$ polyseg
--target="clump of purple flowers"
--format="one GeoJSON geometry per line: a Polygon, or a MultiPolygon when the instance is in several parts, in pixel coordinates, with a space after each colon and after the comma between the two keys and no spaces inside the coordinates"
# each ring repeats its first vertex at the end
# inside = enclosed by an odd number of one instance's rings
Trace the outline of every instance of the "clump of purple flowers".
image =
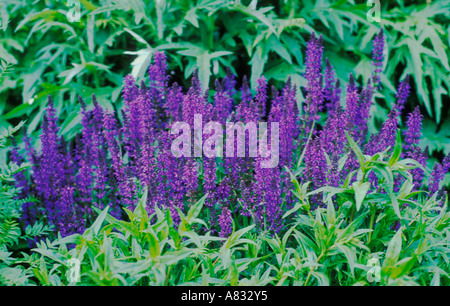
{"type": "MultiPolygon", "coordinates": [[[[306,74],[306,100],[301,107],[303,115],[299,115],[296,96],[298,89],[288,80],[280,92],[274,87],[269,91],[266,79],[262,77],[258,80],[256,94],[252,94],[245,76],[238,91],[234,75],[229,70],[222,81],[216,80],[212,96],[206,84],[201,84],[196,70],[193,75],[190,88],[185,91],[176,82],[170,85],[165,54],[156,51],[153,62],[148,70],[149,80],[138,85],[131,75],[125,76],[123,94],[124,107],[118,112],[108,112],[101,108],[94,95],[90,104],[80,99],[79,103],[82,116],[82,132],[68,143],[59,135],[58,120],[55,106],[50,97],[42,126],[41,153],[34,152],[28,137],[24,138],[26,157],[34,165],[28,178],[19,175],[16,179],[23,198],[31,195],[38,198],[40,203],[24,203],[24,217],[27,223],[32,223],[37,211],[44,211],[45,217],[63,236],[82,231],[93,220],[93,206],[102,209],[107,205],[114,216],[120,219],[122,206],[133,210],[144,187],[148,193],[146,207],[149,213],[154,212],[155,207],[168,208],[176,224],[180,221],[178,210],[185,211],[207,192],[208,196],[205,203],[211,229],[223,237],[231,235],[233,219],[239,215],[258,225],[260,229],[276,233],[283,229],[283,213],[294,206],[292,186],[288,170],[296,169],[299,153],[304,151],[303,169],[300,176],[302,183],[310,181],[310,190],[326,186],[339,186],[358,165],[356,157],[346,141],[346,131],[368,155],[393,147],[402,111],[409,92],[408,77],[400,83],[397,101],[378,134],[368,135],[368,122],[373,92],[379,86],[384,38],[382,30],[374,40],[374,75],[365,86],[359,88],[351,74],[345,93],[345,107],[341,105],[341,88],[329,60],[322,68],[323,56],[322,38],[312,35],[307,47],[306,74]],[[171,151],[172,141],[178,136],[170,133],[171,124],[178,121],[188,122],[193,128],[194,114],[201,114],[206,121],[217,121],[224,124],[228,121],[279,123],[280,143],[279,164],[274,168],[261,168],[264,156],[248,157],[248,138],[245,157],[175,157],[171,151]],[[328,119],[323,126],[318,125],[319,113],[322,109],[328,111],[328,119]],[[345,165],[339,168],[339,161],[346,156],[345,165]]],[[[403,155],[425,165],[427,157],[418,145],[422,117],[418,108],[408,116],[403,155]]],[[[429,191],[433,193],[439,190],[444,174],[449,171],[450,164],[448,155],[441,164],[434,166],[429,191]]],[[[424,172],[413,168],[412,173],[416,190],[421,188],[424,172]]],[[[11,159],[18,163],[24,160],[14,146],[11,159]]],[[[312,199],[313,209],[323,204],[316,194],[312,199]]],[[[373,188],[377,188],[377,177],[371,177],[373,188]]]]}

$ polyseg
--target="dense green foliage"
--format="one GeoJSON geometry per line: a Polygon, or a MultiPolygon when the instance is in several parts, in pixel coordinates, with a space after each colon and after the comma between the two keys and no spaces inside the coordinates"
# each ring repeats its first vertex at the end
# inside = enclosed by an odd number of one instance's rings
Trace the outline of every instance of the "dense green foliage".
{"type": "MultiPolygon", "coordinates": [[[[449,285],[450,215],[447,198],[444,203],[436,200],[436,194],[428,198],[422,191],[411,192],[413,184],[408,169],[420,166],[413,160],[400,160],[401,143],[397,142],[391,155],[381,152],[372,156],[362,155],[353,140],[348,138],[358,158],[361,167],[347,176],[357,175],[358,180],[349,186],[350,178],[340,187],[325,187],[306,193],[308,182],[301,186],[292,174],[298,204],[282,218],[292,218],[292,223],[287,231],[274,236],[254,231],[254,225],[237,229],[227,238],[220,238],[205,230],[206,223],[202,219],[205,213],[203,206],[206,196],[193,205],[185,216],[180,211],[181,223],[176,227],[168,210],[162,211],[156,207],[155,213],[149,216],[145,208],[146,190],[133,213],[125,208],[128,220],[118,220],[108,214],[108,207],[103,211],[98,211],[98,219],[82,234],[40,240],[30,254],[23,253],[18,257],[12,257],[5,245],[15,245],[21,232],[14,220],[2,217],[2,243],[0,247],[0,282],[9,285],[66,285],[70,284],[97,285],[449,285]],[[364,186],[367,182],[367,174],[373,170],[381,180],[388,193],[369,192],[364,186]],[[310,211],[309,197],[320,192],[327,207],[310,211]],[[408,178],[398,192],[393,192],[393,177],[396,173],[408,178]],[[400,224],[397,232],[391,229],[400,224]]],[[[28,238],[43,234],[48,229],[37,223],[20,238],[28,238]]]]}
{"type": "Polygon", "coordinates": [[[123,76],[130,72],[141,80],[155,50],[165,50],[169,57],[170,69],[175,80],[182,84],[198,66],[202,84],[208,84],[211,75],[224,77],[224,67],[236,67],[238,75],[247,75],[254,90],[257,80],[262,74],[270,80],[284,82],[289,75],[295,84],[305,86],[303,52],[308,37],[313,32],[323,35],[326,54],[341,79],[347,79],[348,73],[352,72],[365,83],[371,71],[371,41],[381,25],[386,31],[387,48],[382,78],[383,90],[373,111],[372,130],[377,129],[390,108],[389,102],[395,89],[396,80],[403,79],[406,74],[411,74],[417,95],[411,105],[422,104],[427,115],[425,145],[429,146],[430,153],[443,150],[446,155],[450,152],[448,141],[443,143],[437,139],[450,137],[448,123],[442,119],[448,117],[449,63],[449,22],[450,0],[414,3],[401,1],[381,2],[380,22],[368,22],[366,15],[371,6],[353,1],[214,1],[210,0],[196,1],[114,1],[108,0],[80,1],[80,17],[78,22],[70,22],[67,13],[75,8],[62,1],[50,1],[2,0],[0,4],[3,36],[0,40],[0,53],[3,65],[11,69],[10,77],[0,82],[0,113],[3,114],[0,126],[8,126],[17,118],[29,117],[28,132],[33,132],[39,126],[48,93],[55,96],[61,112],[65,114],[63,134],[71,138],[79,129],[80,118],[76,97],[80,94],[84,99],[95,92],[102,106],[112,109],[119,100],[123,76]]]}
{"type": "MultiPolygon", "coordinates": [[[[302,164],[292,174],[297,205],[283,216],[292,224],[287,231],[275,235],[257,232],[254,226],[235,225],[230,238],[220,238],[208,231],[204,221],[208,215],[203,198],[190,208],[179,225],[175,225],[168,211],[158,209],[150,216],[144,208],[147,193],[141,195],[140,205],[133,212],[125,210],[126,219],[119,220],[110,215],[108,209],[96,211],[98,218],[84,233],[63,237],[53,234],[52,228],[41,222],[25,227],[20,222],[21,204],[38,200],[31,198],[18,200],[13,175],[30,167],[29,163],[17,165],[8,161],[7,155],[16,132],[23,128],[37,148],[48,95],[54,96],[58,117],[63,118],[60,134],[70,140],[80,131],[82,118],[77,96],[87,99],[95,92],[99,105],[108,110],[120,110],[122,102],[123,77],[129,73],[142,81],[155,51],[165,50],[173,80],[186,85],[196,67],[202,84],[213,84],[213,80],[224,76],[227,66],[240,76],[247,75],[253,92],[262,74],[274,85],[283,83],[290,76],[293,83],[302,88],[306,85],[304,59],[307,39],[312,32],[323,35],[325,53],[340,79],[346,80],[352,71],[358,84],[365,84],[372,73],[371,41],[382,25],[386,36],[386,46],[380,91],[376,93],[368,129],[377,131],[395,101],[395,84],[407,74],[411,75],[412,97],[404,107],[409,111],[419,104],[425,117],[421,147],[429,149],[431,163],[450,153],[449,89],[450,1],[381,1],[381,23],[367,21],[366,14],[370,7],[360,1],[238,1],[190,0],[170,1],[80,0],[80,21],[70,22],[66,14],[70,9],[66,1],[0,0],[0,247],[0,285],[234,285],[450,285],[450,215],[447,196],[443,201],[422,191],[413,191],[409,169],[422,166],[412,160],[399,158],[402,144],[398,141],[391,156],[379,151],[375,156],[364,156],[349,137],[349,142],[358,157],[360,168],[350,174],[343,186],[308,191],[308,183],[300,186],[296,177],[302,164]],[[368,193],[368,173],[375,172],[386,192],[368,193]],[[321,194],[326,207],[310,210],[310,197],[321,194]],[[394,175],[404,175],[405,182],[398,192],[393,191],[394,175]],[[79,278],[73,278],[79,265],[79,278]],[[358,178],[350,185],[351,177],[358,178]]],[[[450,185],[448,173],[443,184],[450,185]]],[[[430,166],[426,169],[426,179],[430,174],[430,166]]],[[[299,99],[305,99],[299,89],[299,99]]]]}

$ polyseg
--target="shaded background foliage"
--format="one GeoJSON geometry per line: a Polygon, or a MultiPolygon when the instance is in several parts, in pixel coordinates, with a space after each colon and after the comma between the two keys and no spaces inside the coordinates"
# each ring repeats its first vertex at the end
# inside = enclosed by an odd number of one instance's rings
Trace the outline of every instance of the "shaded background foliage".
{"type": "MultiPolygon", "coordinates": [[[[306,42],[312,32],[323,35],[325,54],[341,80],[347,80],[351,71],[360,86],[366,84],[372,70],[371,41],[382,25],[386,36],[381,89],[375,97],[377,103],[371,109],[369,128],[372,133],[378,130],[396,101],[394,97],[399,81],[410,75],[412,90],[404,114],[410,113],[418,104],[425,115],[422,147],[428,146],[430,154],[439,160],[450,151],[448,116],[449,62],[449,1],[383,1],[381,9],[381,23],[371,23],[366,20],[367,4],[361,1],[145,1],[141,0],[95,1],[81,0],[80,21],[72,23],[67,20],[66,14],[69,8],[66,1],[0,1],[1,30],[0,43],[1,70],[0,85],[0,127],[9,127],[27,118],[26,130],[38,151],[47,95],[55,97],[56,114],[61,120],[59,134],[69,140],[82,130],[82,112],[76,96],[87,99],[95,92],[99,105],[108,110],[120,110],[122,103],[123,76],[130,73],[141,81],[156,50],[166,51],[171,79],[188,87],[190,77],[197,66],[202,84],[214,85],[214,79],[223,78],[227,67],[240,77],[247,74],[254,92],[261,74],[277,87],[290,76],[293,83],[304,90],[298,94],[299,102],[304,102],[306,42]]],[[[362,228],[351,234],[345,244],[337,238],[341,236],[337,220],[345,217],[345,213],[332,211],[333,204],[327,210],[317,209],[311,217],[301,216],[293,224],[300,230],[293,236],[299,243],[295,252],[285,248],[292,232],[287,233],[282,242],[273,237],[262,237],[255,245],[248,240],[241,259],[232,258],[226,242],[219,252],[204,249],[210,237],[199,237],[185,229],[170,233],[171,221],[167,214],[158,214],[158,219],[165,219],[162,226],[156,225],[141,235],[136,226],[116,221],[110,216],[108,221],[131,239],[126,241],[108,225],[98,236],[102,220],[98,221],[80,237],[75,235],[63,240],[39,242],[36,253],[22,259],[30,268],[23,270],[0,266],[6,279],[16,284],[36,283],[45,284],[60,284],[65,270],[65,261],[69,256],[82,256],[90,244],[91,267],[83,273],[87,283],[117,284],[123,274],[131,275],[123,284],[134,284],[142,277],[149,283],[217,283],[236,284],[240,282],[239,273],[243,272],[244,279],[259,284],[306,284],[310,281],[319,284],[342,284],[365,283],[363,273],[346,281],[332,279],[336,269],[341,269],[348,275],[367,263],[367,256],[356,257],[354,247],[365,249],[359,239],[367,233],[362,228]],[[199,265],[215,266],[208,277],[196,273],[175,279],[160,277],[165,271],[164,260],[179,267],[199,265]],[[149,255],[158,265],[143,277],[140,269],[148,270],[147,265],[137,266],[133,261],[149,255]],[[269,249],[273,250],[269,271],[262,276],[259,269],[269,249]],[[167,242],[179,252],[172,255],[164,246],[167,242]],[[182,252],[198,254],[184,261],[182,252]],[[322,261],[326,266],[322,269],[310,268],[322,261]],[[196,244],[198,251],[185,249],[188,244],[196,244]],[[91,238],[102,245],[87,243],[91,238]],[[119,256],[118,260],[111,257],[112,252],[119,256]]],[[[386,236],[383,231],[392,221],[393,213],[378,216],[373,235],[364,241],[372,253],[385,251],[384,283],[407,283],[414,282],[405,274],[421,275],[419,283],[438,283],[441,278],[448,283],[448,266],[441,263],[448,253],[447,248],[437,246],[448,237],[448,213],[443,209],[439,216],[430,213],[436,204],[433,199],[425,203],[413,203],[410,214],[414,218],[408,226],[386,236]],[[401,254],[402,234],[412,239],[401,254]],[[416,265],[416,259],[427,258],[426,265],[416,265]],[[434,277],[420,273],[422,268],[434,273],[434,277]]],[[[42,235],[51,230],[39,223],[27,228],[22,236],[16,220],[16,207],[7,205],[6,219],[2,218],[2,243],[9,245],[42,235]]],[[[13,176],[30,165],[12,165],[6,168],[4,195],[12,204],[15,191],[9,185],[13,176]]],[[[8,252],[0,251],[0,260],[7,265],[14,261],[8,252]]],[[[136,211],[130,223],[145,219],[142,211],[136,211]]],[[[364,210],[358,226],[367,228],[364,210]]],[[[6,150],[1,150],[0,163],[6,160],[6,150]]],[[[344,223],[354,231],[352,218],[344,223]]],[[[99,219],[107,217],[104,211],[99,219]]]]}
{"type": "Polygon", "coordinates": [[[385,29],[387,47],[382,76],[382,88],[371,111],[373,118],[369,125],[372,131],[378,129],[393,104],[393,94],[398,83],[407,74],[412,75],[412,94],[407,113],[419,104],[425,117],[423,146],[428,146],[430,154],[440,159],[450,152],[450,137],[448,92],[450,81],[448,74],[449,62],[450,1],[381,1],[381,23],[367,21],[366,13],[370,8],[364,1],[212,1],[172,1],[112,0],[94,1],[80,0],[80,22],[69,22],[66,13],[72,9],[66,1],[14,1],[0,1],[2,36],[0,40],[0,53],[3,67],[9,70],[9,78],[2,78],[0,85],[0,126],[5,127],[27,117],[29,133],[36,131],[42,120],[46,95],[52,94],[64,120],[61,134],[71,139],[80,129],[81,120],[76,96],[88,97],[95,92],[100,104],[108,109],[119,108],[123,76],[130,72],[138,79],[142,78],[155,50],[164,50],[169,57],[172,80],[185,85],[197,65],[202,84],[213,84],[210,79],[225,76],[225,67],[229,67],[239,76],[247,75],[254,91],[257,79],[264,73],[269,82],[285,82],[290,75],[294,84],[305,87],[303,51],[311,31],[323,35],[326,56],[335,68],[340,79],[347,80],[350,72],[354,71],[356,80],[364,84],[371,70],[371,41],[381,26],[385,29]]]}

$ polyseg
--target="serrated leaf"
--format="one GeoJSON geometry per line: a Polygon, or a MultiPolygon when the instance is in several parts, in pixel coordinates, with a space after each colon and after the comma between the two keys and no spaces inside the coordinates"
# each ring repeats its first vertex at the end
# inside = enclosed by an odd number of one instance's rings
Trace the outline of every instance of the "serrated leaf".
{"type": "Polygon", "coordinates": [[[135,32],[127,28],[124,28],[124,30],[134,37],[137,41],[141,43],[146,45],[149,50],[151,47],[147,41],[145,39],[135,32]]]}
{"type": "Polygon", "coordinates": [[[154,50],[152,48],[148,48],[146,49],[142,49],[136,52],[130,52],[128,51],[123,53],[125,54],[138,55],[135,59],[131,64],[133,68],[132,69],[131,75],[134,77],[137,82],[144,79],[145,74],[151,62],[154,50]]]}
{"type": "Polygon", "coordinates": [[[186,14],[184,18],[186,20],[190,22],[194,27],[199,28],[199,24],[198,21],[199,17],[196,13],[197,8],[196,7],[192,7],[186,14]]]}
{"type": "Polygon", "coordinates": [[[419,145],[423,148],[428,147],[429,151],[428,154],[432,155],[434,151],[438,151],[443,150],[445,155],[450,154],[450,121],[444,121],[441,126],[438,130],[435,123],[425,120],[423,125],[422,132],[423,136],[420,140],[419,145]]]}
{"type": "Polygon", "coordinates": [[[264,15],[265,12],[263,7],[262,9],[256,10],[256,8],[251,6],[251,5],[247,7],[239,3],[231,6],[229,7],[231,8],[241,12],[255,18],[260,21],[267,26],[272,33],[278,37],[278,34],[274,25],[273,26],[273,21],[264,15]]]}
{"type": "Polygon", "coordinates": [[[275,36],[271,35],[269,38],[268,42],[272,50],[275,52],[287,62],[290,64],[292,64],[292,60],[290,55],[286,48],[280,41],[277,37],[276,39],[275,36]]]}

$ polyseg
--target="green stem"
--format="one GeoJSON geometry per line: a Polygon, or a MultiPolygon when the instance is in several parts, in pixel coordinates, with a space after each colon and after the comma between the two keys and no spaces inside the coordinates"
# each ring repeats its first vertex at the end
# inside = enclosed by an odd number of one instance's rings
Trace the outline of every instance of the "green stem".
{"type": "MultiPolygon", "coordinates": [[[[375,219],[376,211],[378,210],[374,209],[372,214],[371,216],[369,229],[373,229],[373,227],[375,219]]],[[[367,244],[369,244],[371,240],[372,232],[374,231],[370,231],[368,236],[368,240],[367,244]]]]}
{"type": "Polygon", "coordinates": [[[355,207],[352,206],[352,211],[349,223],[352,223],[353,221],[354,216],[356,208],[355,210],[355,207]]]}
{"type": "Polygon", "coordinates": [[[168,286],[170,276],[171,268],[173,266],[169,266],[166,276],[165,282],[165,286],[168,286]]]}
{"type": "MultiPolygon", "coordinates": [[[[308,286],[307,285],[311,277],[312,273],[314,269],[314,265],[313,267],[311,267],[304,284],[304,286],[308,286]]],[[[324,253],[323,251],[318,258],[317,257],[316,263],[317,265],[322,257],[323,257],[324,253]]]]}

